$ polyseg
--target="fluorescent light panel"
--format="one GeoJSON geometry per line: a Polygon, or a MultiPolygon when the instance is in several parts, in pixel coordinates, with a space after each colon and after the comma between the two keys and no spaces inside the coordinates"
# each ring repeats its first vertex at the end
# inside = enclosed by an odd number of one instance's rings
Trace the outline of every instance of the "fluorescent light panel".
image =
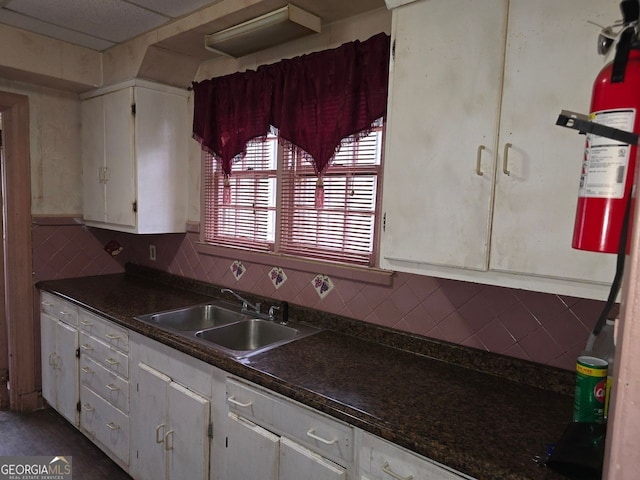
{"type": "Polygon", "coordinates": [[[308,35],[321,32],[321,18],[293,5],[289,4],[279,9],[218,32],[205,36],[205,48],[210,51],[236,58],[308,35]]]}

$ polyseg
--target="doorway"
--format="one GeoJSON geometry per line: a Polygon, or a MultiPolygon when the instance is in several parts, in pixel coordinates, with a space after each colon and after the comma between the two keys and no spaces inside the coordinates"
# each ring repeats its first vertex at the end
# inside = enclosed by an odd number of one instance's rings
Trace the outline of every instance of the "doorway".
{"type": "Polygon", "coordinates": [[[0,91],[0,116],[2,124],[2,143],[0,159],[0,205],[2,213],[0,223],[2,238],[0,245],[0,338],[0,376],[6,371],[4,380],[0,380],[0,401],[3,407],[8,399],[8,408],[17,411],[30,411],[38,407],[38,395],[36,377],[36,359],[32,269],[31,204],[29,138],[29,105],[27,96],[0,91]]]}

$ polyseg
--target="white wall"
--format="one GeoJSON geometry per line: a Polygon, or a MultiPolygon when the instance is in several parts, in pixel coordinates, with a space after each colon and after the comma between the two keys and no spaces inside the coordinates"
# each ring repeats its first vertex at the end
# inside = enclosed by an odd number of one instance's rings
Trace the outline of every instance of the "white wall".
{"type": "Polygon", "coordinates": [[[0,78],[0,90],[29,96],[29,115],[31,186],[31,212],[36,215],[55,214],[75,215],[82,213],[82,171],[80,153],[80,104],[76,93],[55,90],[0,78]]]}

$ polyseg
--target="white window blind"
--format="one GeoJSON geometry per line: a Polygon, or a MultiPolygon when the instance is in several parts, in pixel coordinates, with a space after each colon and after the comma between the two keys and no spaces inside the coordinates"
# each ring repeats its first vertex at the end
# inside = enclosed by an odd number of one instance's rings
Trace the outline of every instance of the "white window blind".
{"type": "Polygon", "coordinates": [[[323,176],[324,192],[324,208],[315,209],[315,196],[317,177],[311,164],[285,148],[277,149],[277,137],[270,137],[267,142],[249,142],[245,159],[234,162],[230,179],[231,204],[223,204],[223,177],[220,166],[207,154],[205,186],[205,242],[264,251],[271,250],[290,255],[362,265],[373,265],[376,205],[381,164],[382,127],[359,140],[343,145],[323,176]],[[276,213],[276,198],[281,199],[276,213]],[[282,158],[277,161],[278,150],[282,158]],[[280,177],[275,165],[279,165],[280,177]],[[276,186],[276,178],[281,180],[276,186]]]}
{"type": "Polygon", "coordinates": [[[324,194],[324,209],[315,209],[315,194],[317,178],[311,165],[290,152],[286,152],[283,172],[281,226],[279,250],[283,253],[305,256],[311,253],[315,258],[367,265],[371,263],[373,249],[377,180],[380,161],[380,131],[378,130],[363,139],[343,146],[323,176],[324,194]]]}
{"type": "Polygon", "coordinates": [[[205,241],[212,243],[229,246],[244,247],[265,251],[272,249],[275,236],[276,155],[277,143],[275,137],[263,142],[256,141],[248,143],[246,157],[237,156],[232,165],[232,172],[229,178],[231,201],[225,205],[223,200],[224,177],[221,166],[210,154],[206,154],[205,189],[205,241]]]}

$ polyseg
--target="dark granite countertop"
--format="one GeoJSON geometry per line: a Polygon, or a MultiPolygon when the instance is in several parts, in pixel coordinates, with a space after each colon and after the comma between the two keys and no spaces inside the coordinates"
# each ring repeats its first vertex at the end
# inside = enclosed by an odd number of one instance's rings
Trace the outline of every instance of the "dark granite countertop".
{"type": "MultiPolygon", "coordinates": [[[[137,315],[208,301],[215,293],[204,284],[165,277],[159,280],[130,273],[39,282],[38,287],[60,295],[117,323],[196,357],[217,367],[256,383],[377,435],[480,480],[551,480],[565,478],[533,463],[533,457],[545,453],[547,444],[557,441],[572,417],[572,389],[570,373],[517,360],[436,342],[420,349],[418,353],[395,348],[398,340],[382,343],[371,341],[382,334],[375,331],[369,336],[362,333],[366,326],[358,325],[357,336],[333,330],[327,330],[241,361],[236,361],[200,344],[150,326],[133,318],[137,315]],[[512,374],[515,379],[505,378],[505,372],[512,374]],[[431,356],[421,354],[425,347],[431,356]]],[[[299,310],[294,319],[302,322],[304,310],[299,310]]]]}

